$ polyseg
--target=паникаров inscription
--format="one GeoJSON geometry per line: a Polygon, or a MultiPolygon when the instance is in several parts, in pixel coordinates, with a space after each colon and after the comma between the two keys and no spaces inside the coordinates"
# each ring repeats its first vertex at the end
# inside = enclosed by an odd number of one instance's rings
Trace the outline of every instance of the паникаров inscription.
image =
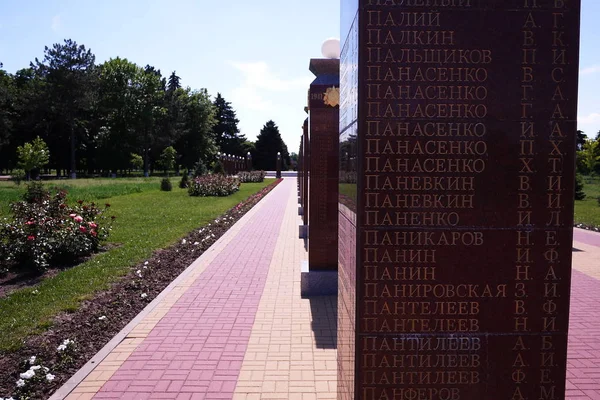
{"type": "Polygon", "coordinates": [[[341,108],[340,113],[340,175],[357,177],[352,190],[345,181],[340,183],[339,364],[339,399],[450,400],[564,400],[571,265],[580,0],[344,0],[342,6],[341,108]]]}

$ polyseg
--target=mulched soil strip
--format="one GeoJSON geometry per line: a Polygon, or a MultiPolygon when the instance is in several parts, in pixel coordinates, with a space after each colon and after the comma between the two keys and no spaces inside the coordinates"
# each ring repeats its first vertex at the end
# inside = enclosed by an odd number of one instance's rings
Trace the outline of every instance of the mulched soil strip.
{"type": "Polygon", "coordinates": [[[180,242],[167,248],[156,251],[149,259],[132,268],[128,274],[114,283],[108,290],[95,294],[93,298],[83,302],[77,311],[70,313],[62,313],[55,317],[52,327],[43,333],[26,338],[23,346],[19,350],[12,352],[0,352],[0,398],[14,395],[19,374],[25,372],[29,367],[25,361],[32,356],[37,356],[36,363],[48,367],[55,378],[52,382],[42,380],[33,384],[30,399],[47,399],[104,346],[195,260],[282,180],[279,179],[224,214],[209,224],[192,232],[180,242]],[[67,361],[61,358],[56,348],[66,339],[75,340],[75,350],[67,361]]]}

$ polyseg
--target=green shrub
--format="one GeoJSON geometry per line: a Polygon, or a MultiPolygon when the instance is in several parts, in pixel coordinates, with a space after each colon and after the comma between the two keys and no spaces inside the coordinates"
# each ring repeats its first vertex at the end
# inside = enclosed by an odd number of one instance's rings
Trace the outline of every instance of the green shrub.
{"type": "Polygon", "coordinates": [[[172,184],[169,178],[163,178],[161,181],[161,191],[172,191],[172,184]]]}
{"type": "Polygon", "coordinates": [[[28,190],[24,197],[28,200],[11,204],[13,218],[0,221],[0,269],[27,269],[42,272],[49,267],[51,263],[71,263],[80,257],[89,255],[98,251],[100,242],[108,237],[110,226],[103,214],[109,204],[102,210],[93,203],[87,204],[80,200],[73,206],[67,205],[67,192],[61,191],[52,197],[40,184],[28,185],[28,190]]]}
{"type": "Polygon", "coordinates": [[[584,191],[584,185],[582,177],[580,174],[576,174],[575,189],[575,200],[584,200],[586,196],[586,195],[584,191]]]}
{"type": "Polygon", "coordinates": [[[20,185],[22,181],[26,179],[26,172],[22,169],[16,169],[12,171],[11,175],[11,179],[16,185],[20,185]]]}
{"type": "Polygon", "coordinates": [[[194,166],[194,177],[203,176],[207,174],[208,173],[208,169],[202,159],[199,159],[197,163],[194,166]]]}
{"type": "Polygon", "coordinates": [[[216,174],[226,174],[225,169],[222,162],[219,160],[218,160],[214,163],[213,168],[213,173],[216,174]]]}
{"type": "Polygon", "coordinates": [[[179,183],[179,187],[182,189],[184,189],[188,188],[189,184],[189,174],[188,170],[185,170],[181,179],[179,183]]]}
{"type": "Polygon", "coordinates": [[[263,182],[266,175],[266,171],[252,171],[250,172],[244,171],[238,173],[238,177],[239,177],[241,183],[258,183],[263,182]]]}
{"type": "Polygon", "coordinates": [[[240,184],[239,179],[219,174],[213,174],[195,178],[191,183],[188,189],[189,196],[198,196],[202,197],[215,196],[223,197],[224,196],[228,196],[239,190],[240,184]]]}
{"type": "Polygon", "coordinates": [[[44,187],[43,183],[38,181],[34,181],[27,184],[27,189],[23,196],[23,200],[28,203],[42,203],[42,202],[50,199],[50,192],[44,187]]]}

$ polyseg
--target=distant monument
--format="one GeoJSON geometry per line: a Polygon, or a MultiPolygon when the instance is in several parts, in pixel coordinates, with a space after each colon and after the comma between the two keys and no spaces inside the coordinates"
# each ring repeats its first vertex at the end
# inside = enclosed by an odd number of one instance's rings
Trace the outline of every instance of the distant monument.
{"type": "Polygon", "coordinates": [[[342,2],[340,150],[338,357],[338,400],[564,400],[571,268],[576,120],[577,114],[580,0],[359,0],[342,2]]]}
{"type": "Polygon", "coordinates": [[[308,106],[308,140],[303,141],[309,146],[308,175],[308,202],[310,206],[308,217],[308,265],[303,266],[301,280],[301,295],[316,295],[337,294],[337,275],[338,261],[337,257],[338,235],[338,189],[339,159],[338,155],[339,131],[339,39],[328,39],[322,47],[323,58],[310,60],[309,69],[317,78],[310,84],[308,106]]]}

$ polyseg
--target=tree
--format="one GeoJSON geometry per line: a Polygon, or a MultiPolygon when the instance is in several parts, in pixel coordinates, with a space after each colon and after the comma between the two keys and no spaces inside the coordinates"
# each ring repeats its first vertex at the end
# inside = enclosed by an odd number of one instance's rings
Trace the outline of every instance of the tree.
{"type": "Polygon", "coordinates": [[[582,163],[585,168],[584,172],[589,173],[597,173],[600,166],[600,142],[596,140],[588,139],[583,146],[583,150],[580,153],[582,163]]]}
{"type": "Polygon", "coordinates": [[[117,58],[105,62],[99,67],[100,73],[99,93],[100,97],[99,108],[101,127],[97,142],[101,168],[115,172],[119,169],[125,169],[129,168],[132,153],[139,154],[138,138],[136,134],[137,122],[140,118],[139,114],[139,104],[142,100],[139,95],[140,78],[144,73],[143,69],[126,59],[117,58]]]}
{"type": "Polygon", "coordinates": [[[196,163],[200,160],[207,166],[213,161],[218,150],[212,135],[212,131],[215,124],[215,109],[205,88],[196,92],[188,88],[184,92],[186,95],[183,111],[181,135],[177,141],[175,147],[179,154],[181,154],[181,164],[188,169],[192,169],[196,163]]]}
{"type": "Polygon", "coordinates": [[[66,39],[63,44],[55,44],[50,48],[46,47],[43,61],[36,59],[31,65],[35,72],[45,78],[46,84],[46,93],[56,118],[53,122],[58,125],[56,130],[57,134],[51,145],[56,149],[57,161],[57,168],[62,163],[69,166],[71,178],[76,178],[76,151],[78,134],[87,129],[88,119],[95,97],[94,89],[96,85],[95,57],[90,50],[70,39],[66,39]],[[64,153],[63,148],[69,148],[68,152],[64,153]],[[70,146],[65,146],[67,140],[70,146]]]}
{"type": "Polygon", "coordinates": [[[214,104],[216,108],[216,124],[213,129],[213,134],[220,152],[226,154],[237,155],[239,156],[243,154],[243,148],[242,143],[247,140],[244,135],[241,135],[238,126],[239,121],[236,117],[236,114],[232,107],[230,102],[228,102],[218,93],[215,99],[214,104]]]}
{"type": "MultiPolygon", "coordinates": [[[[14,108],[15,96],[15,91],[14,78],[9,74],[2,70],[2,63],[0,63],[0,160],[5,160],[4,154],[3,150],[8,146],[12,139],[14,134],[14,130],[15,112],[14,108]]],[[[0,168],[5,168],[9,165],[0,162],[0,168]]]]}
{"type": "Polygon", "coordinates": [[[171,146],[165,148],[161,154],[160,159],[160,164],[164,170],[167,177],[168,177],[169,171],[174,168],[177,155],[177,151],[171,146]]]}
{"type": "Polygon", "coordinates": [[[256,154],[253,159],[253,161],[255,168],[263,170],[276,170],[276,157],[278,152],[280,152],[282,157],[282,170],[287,170],[289,163],[289,155],[287,147],[282,139],[277,125],[271,119],[262,128],[255,144],[256,150],[256,154]]]}
{"type": "Polygon", "coordinates": [[[167,89],[169,92],[173,92],[177,89],[181,88],[180,79],[180,77],[176,75],[176,71],[173,71],[169,78],[168,83],[167,89]]]}
{"type": "Polygon", "coordinates": [[[161,79],[160,72],[155,70],[154,67],[146,66],[145,71],[139,75],[136,87],[136,93],[138,100],[137,106],[135,111],[136,119],[136,128],[138,140],[138,148],[141,148],[144,159],[144,176],[149,176],[150,164],[150,152],[155,146],[157,138],[160,134],[159,125],[157,122],[166,116],[166,110],[163,105],[164,91],[163,79],[161,79]]]}
{"type": "Polygon", "coordinates": [[[581,151],[583,149],[583,145],[584,145],[587,139],[587,136],[583,131],[579,130],[577,132],[576,149],[577,151],[581,151]]]}
{"type": "Polygon", "coordinates": [[[28,180],[37,175],[38,170],[49,163],[50,156],[47,144],[39,137],[38,137],[31,142],[25,143],[24,145],[17,148],[17,153],[20,167],[27,172],[28,180]]]}
{"type": "Polygon", "coordinates": [[[298,161],[298,154],[294,152],[292,152],[289,157],[290,157],[290,166],[295,170],[297,169],[298,161]]]}
{"type": "Polygon", "coordinates": [[[131,153],[130,164],[133,169],[138,170],[142,169],[143,167],[143,159],[139,154],[131,153]]]}

